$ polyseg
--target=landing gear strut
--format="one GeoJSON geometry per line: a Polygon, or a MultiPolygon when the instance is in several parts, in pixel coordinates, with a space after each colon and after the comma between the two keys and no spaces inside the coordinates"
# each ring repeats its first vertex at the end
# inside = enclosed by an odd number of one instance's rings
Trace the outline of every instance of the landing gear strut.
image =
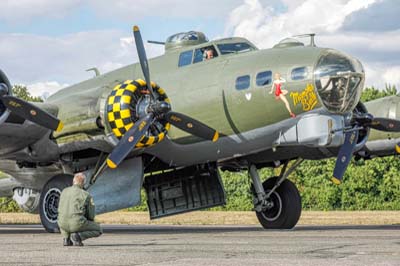
{"type": "Polygon", "coordinates": [[[258,219],[261,225],[266,229],[291,229],[296,225],[300,217],[301,211],[301,197],[296,187],[287,177],[292,173],[295,168],[303,162],[303,159],[299,158],[287,171],[287,162],[284,166],[279,176],[269,178],[262,183],[255,165],[250,165],[249,170],[249,174],[251,177],[255,194],[254,201],[254,207],[258,219]]]}

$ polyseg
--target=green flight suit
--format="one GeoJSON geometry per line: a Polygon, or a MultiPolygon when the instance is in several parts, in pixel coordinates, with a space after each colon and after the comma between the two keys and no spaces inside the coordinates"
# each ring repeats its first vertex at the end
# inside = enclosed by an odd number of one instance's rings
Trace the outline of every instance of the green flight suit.
{"type": "Polygon", "coordinates": [[[61,233],[65,239],[71,236],[69,234],[78,232],[82,240],[94,237],[99,237],[102,233],[102,229],[98,223],[94,222],[95,212],[95,207],[92,196],[86,191],[82,189],[77,185],[73,185],[73,186],[66,188],[62,191],[58,208],[58,223],[61,233]]]}

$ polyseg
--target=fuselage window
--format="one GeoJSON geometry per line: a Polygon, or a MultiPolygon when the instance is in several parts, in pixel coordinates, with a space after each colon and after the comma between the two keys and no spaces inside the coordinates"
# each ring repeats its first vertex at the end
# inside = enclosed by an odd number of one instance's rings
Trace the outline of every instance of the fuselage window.
{"type": "Polygon", "coordinates": [[[248,75],[244,75],[246,76],[241,76],[236,79],[236,89],[239,90],[243,90],[249,88],[250,84],[250,76],[248,75]]]}
{"type": "Polygon", "coordinates": [[[242,42],[244,43],[229,43],[219,44],[217,45],[219,50],[222,55],[234,53],[241,53],[255,50],[255,48],[246,43],[242,42]]]}
{"type": "Polygon", "coordinates": [[[306,78],[308,74],[308,72],[307,67],[300,67],[292,70],[291,75],[291,79],[294,80],[302,80],[306,78]]]}
{"type": "Polygon", "coordinates": [[[195,50],[194,54],[194,58],[193,63],[196,63],[201,62],[207,60],[214,59],[212,58],[218,57],[218,54],[214,47],[215,46],[207,46],[205,47],[199,48],[195,50]]]}
{"type": "Polygon", "coordinates": [[[192,61],[193,52],[191,49],[190,51],[186,51],[181,53],[179,57],[179,61],[178,66],[180,67],[188,65],[190,65],[192,61]]]}
{"type": "Polygon", "coordinates": [[[265,71],[257,74],[256,79],[256,85],[259,86],[263,86],[270,85],[272,82],[272,72],[270,71],[265,71]]]}

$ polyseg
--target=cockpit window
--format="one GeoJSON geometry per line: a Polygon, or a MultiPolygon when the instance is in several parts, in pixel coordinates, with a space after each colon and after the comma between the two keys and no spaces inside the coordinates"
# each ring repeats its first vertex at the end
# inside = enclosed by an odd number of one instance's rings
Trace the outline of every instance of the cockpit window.
{"type": "Polygon", "coordinates": [[[193,51],[191,50],[183,52],[182,52],[179,57],[179,61],[178,66],[180,67],[184,66],[189,65],[191,64],[192,60],[193,51]]]}
{"type": "Polygon", "coordinates": [[[255,48],[244,42],[239,42],[241,43],[229,43],[219,44],[217,45],[219,50],[221,54],[222,55],[234,53],[239,53],[251,51],[255,50],[255,48]]]}
{"type": "Polygon", "coordinates": [[[211,46],[202,47],[202,48],[195,49],[193,63],[196,63],[201,62],[205,60],[214,59],[212,58],[218,57],[218,54],[215,49],[214,46],[211,45],[211,46]]]}

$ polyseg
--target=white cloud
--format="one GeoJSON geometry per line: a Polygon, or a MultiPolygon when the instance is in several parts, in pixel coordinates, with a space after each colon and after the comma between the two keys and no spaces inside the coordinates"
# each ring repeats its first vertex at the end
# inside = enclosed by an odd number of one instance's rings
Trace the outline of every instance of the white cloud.
{"type": "Polygon", "coordinates": [[[20,23],[29,21],[34,18],[39,17],[44,17],[59,18],[64,16],[70,12],[78,7],[84,0],[17,0],[2,0],[1,5],[0,20],[15,23],[20,23]]]}
{"type": "Polygon", "coordinates": [[[27,86],[28,91],[34,96],[38,96],[43,98],[47,98],[49,96],[53,94],[61,89],[69,86],[69,84],[61,84],[56,81],[48,81],[44,82],[40,82],[28,85],[27,86]]]}
{"type": "Polygon", "coordinates": [[[324,1],[320,0],[309,0],[303,1],[300,5],[300,1],[295,1],[295,4],[290,6],[287,12],[283,13],[276,13],[273,8],[269,6],[263,7],[259,0],[245,0],[243,4],[232,11],[227,22],[227,35],[234,35],[245,36],[263,48],[271,47],[285,37],[293,35],[311,32],[326,33],[330,33],[336,31],[344,22],[346,15],[367,7],[376,0],[349,0],[351,1],[335,0],[324,1]]]}
{"type": "Polygon", "coordinates": [[[107,0],[91,0],[91,5],[93,9],[97,11],[100,15],[116,17],[131,21],[134,19],[153,16],[168,18],[193,18],[200,17],[204,18],[217,17],[223,17],[229,14],[232,9],[242,2],[239,0],[222,0],[218,1],[210,0],[195,1],[183,0],[115,0],[111,2],[107,0]],[[109,12],[111,8],[113,12],[109,12]]]}
{"type": "Polygon", "coordinates": [[[400,66],[388,66],[384,64],[378,63],[366,63],[364,65],[366,76],[366,83],[368,87],[372,86],[380,89],[384,89],[387,84],[394,85],[400,90],[400,66]]]}
{"type": "Polygon", "coordinates": [[[114,19],[121,19],[129,21],[136,20],[146,17],[153,16],[168,18],[193,18],[198,17],[207,18],[226,17],[233,8],[240,4],[242,0],[223,0],[219,1],[209,0],[198,1],[182,0],[116,0],[112,1],[106,0],[15,0],[3,0],[1,4],[0,20],[14,23],[29,22],[36,18],[46,17],[47,18],[62,18],[83,6],[88,7],[95,11],[101,17],[111,17],[114,19]]]}
{"type": "Polygon", "coordinates": [[[393,84],[400,84],[400,66],[393,66],[395,67],[390,67],[384,71],[383,76],[383,78],[386,83],[393,84]]]}
{"type": "MultiPolygon", "coordinates": [[[[101,31],[83,32],[57,37],[52,37],[24,34],[0,34],[0,54],[2,70],[9,76],[11,82],[21,84],[32,84],[41,83],[49,81],[55,81],[61,84],[73,84],[92,77],[93,73],[87,73],[85,70],[92,67],[98,67],[102,73],[118,68],[122,66],[137,62],[137,57],[135,45],[126,37],[129,33],[109,30],[111,31],[101,31]]],[[[159,46],[145,44],[149,58],[159,55],[163,52],[163,48],[159,46]]]]}
{"type": "MultiPolygon", "coordinates": [[[[232,11],[227,21],[225,35],[244,36],[261,48],[269,48],[284,38],[295,35],[312,32],[317,32],[316,42],[319,47],[331,47],[345,52],[354,56],[362,61],[366,70],[366,86],[374,85],[380,88],[384,87],[385,83],[400,85],[399,77],[400,61],[400,30],[393,30],[393,26],[380,32],[356,31],[346,32],[341,29],[347,18],[362,11],[368,10],[367,14],[373,14],[373,8],[376,4],[380,4],[383,0],[307,0],[303,1],[295,0],[282,0],[287,7],[287,11],[278,13],[272,6],[267,5],[263,6],[259,0],[245,0],[243,4],[232,11]]],[[[355,16],[352,20],[352,26],[356,23],[355,16]]]]}

